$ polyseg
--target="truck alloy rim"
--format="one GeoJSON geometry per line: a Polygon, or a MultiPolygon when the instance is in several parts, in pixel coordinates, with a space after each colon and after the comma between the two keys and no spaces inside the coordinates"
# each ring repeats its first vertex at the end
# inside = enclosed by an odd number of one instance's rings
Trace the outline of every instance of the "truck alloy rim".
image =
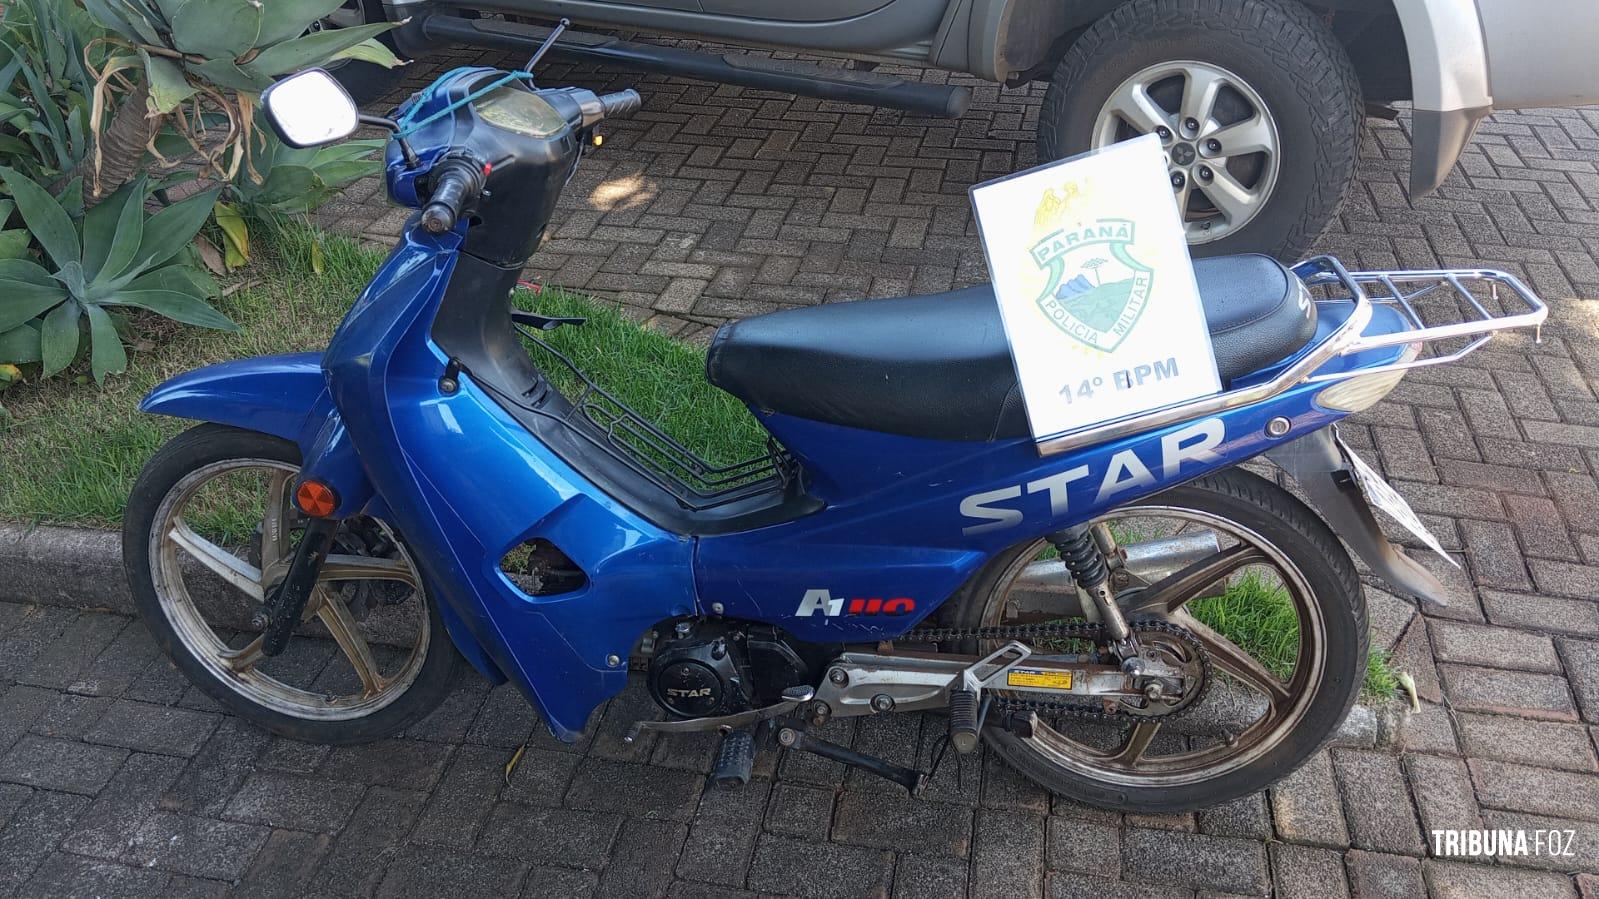
{"type": "MultiPolygon", "coordinates": [[[[1250,529],[1197,509],[1140,505],[1103,519],[1115,531],[1127,528],[1143,534],[1153,520],[1165,522],[1171,531],[1162,538],[1209,531],[1220,538],[1220,550],[1209,558],[1218,576],[1175,607],[1157,615],[1183,628],[1203,644],[1222,683],[1212,684],[1211,694],[1224,687],[1216,701],[1207,700],[1180,714],[1176,724],[1158,718],[1133,723],[1118,732],[1106,732],[1104,726],[1064,720],[1051,725],[1047,720],[1022,745],[1053,765],[1101,780],[1129,786],[1178,786],[1214,778],[1255,761],[1290,735],[1308,710],[1327,666],[1325,625],[1302,572],[1282,551],[1250,529]],[[1292,670],[1285,679],[1270,671],[1260,660],[1188,613],[1192,598],[1219,596],[1228,580],[1260,575],[1269,570],[1298,617],[1298,647],[1292,670]],[[1157,741],[1163,727],[1171,731],[1157,741]]],[[[1003,588],[991,593],[981,624],[1002,625],[1013,593],[1047,545],[1041,540],[1033,552],[1023,553],[1002,578],[1003,588]]]]}
{"type": "Polygon", "coordinates": [[[1213,64],[1187,60],[1161,63],[1135,73],[1114,90],[1096,117],[1091,144],[1096,149],[1143,134],[1158,134],[1165,149],[1172,188],[1191,244],[1202,244],[1221,239],[1246,225],[1266,206],[1275,187],[1280,167],[1280,141],[1277,125],[1261,95],[1236,74],[1213,64]]]}
{"type": "Polygon", "coordinates": [[[270,459],[228,459],[190,471],[163,499],[154,520],[149,547],[154,589],[162,611],[188,652],[224,685],[255,704],[297,718],[326,721],[348,720],[370,715],[401,697],[416,678],[426,658],[432,629],[416,566],[401,542],[382,521],[373,524],[394,548],[392,559],[346,553],[337,538],[306,612],[305,623],[282,656],[269,659],[260,653],[261,639],[243,620],[259,607],[266,590],[282,577],[293,554],[291,542],[295,516],[290,497],[298,468],[270,459]],[[258,500],[264,510],[257,537],[241,538],[235,526],[216,525],[218,506],[201,493],[210,486],[230,503],[258,500]],[[370,622],[357,617],[348,598],[374,586],[409,591],[402,600],[381,608],[382,621],[370,622]],[[331,638],[338,650],[312,659],[295,649],[331,638]]]}

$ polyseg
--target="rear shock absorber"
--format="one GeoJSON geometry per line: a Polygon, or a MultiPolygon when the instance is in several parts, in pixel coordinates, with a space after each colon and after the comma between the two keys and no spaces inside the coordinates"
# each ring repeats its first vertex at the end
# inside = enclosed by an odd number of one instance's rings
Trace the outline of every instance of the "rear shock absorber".
{"type": "Polygon", "coordinates": [[[1085,524],[1047,535],[1047,539],[1056,548],[1065,567],[1092,600],[1111,648],[1123,661],[1123,669],[1135,674],[1134,668],[1140,667],[1137,642],[1116,601],[1110,585],[1109,571],[1104,555],[1094,537],[1092,526],[1085,524]]]}

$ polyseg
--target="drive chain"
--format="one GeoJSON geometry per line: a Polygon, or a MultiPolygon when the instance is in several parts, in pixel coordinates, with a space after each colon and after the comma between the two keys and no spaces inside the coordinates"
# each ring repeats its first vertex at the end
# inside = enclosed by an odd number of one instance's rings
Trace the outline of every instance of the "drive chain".
{"type": "MultiPolygon", "coordinates": [[[[995,694],[989,712],[1037,713],[1040,717],[1067,718],[1092,721],[1120,721],[1170,718],[1183,713],[1197,705],[1208,688],[1212,677],[1212,662],[1203,645],[1187,630],[1171,623],[1155,620],[1141,620],[1128,623],[1134,633],[1160,633],[1174,637],[1186,645],[1201,662],[1202,672],[1199,693],[1172,712],[1141,712],[1125,709],[1119,701],[1112,711],[1101,706],[1059,701],[1021,699],[995,694]]],[[[1022,625],[1001,626],[922,628],[907,633],[895,642],[944,643],[975,639],[1005,641],[1016,640],[1028,643],[1042,639],[1078,639],[1103,643],[1103,630],[1100,624],[1084,622],[1048,622],[1022,625]]]]}

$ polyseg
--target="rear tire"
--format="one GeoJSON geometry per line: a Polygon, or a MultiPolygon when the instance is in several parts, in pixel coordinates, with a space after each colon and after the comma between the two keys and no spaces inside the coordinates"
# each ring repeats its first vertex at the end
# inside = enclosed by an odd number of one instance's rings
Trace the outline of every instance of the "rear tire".
{"type": "Polygon", "coordinates": [[[1156,118],[1172,133],[1165,143],[1180,209],[1184,207],[1192,252],[1196,257],[1260,251],[1291,262],[1301,258],[1335,215],[1354,178],[1364,106],[1358,77],[1343,47],[1313,12],[1294,0],[1131,0],[1097,21],[1068,49],[1051,76],[1038,127],[1039,159],[1056,160],[1156,130],[1156,118]],[[1257,106],[1269,150],[1250,151],[1254,133],[1231,148],[1208,149],[1209,137],[1226,126],[1250,121],[1257,106]],[[1156,108],[1142,107],[1146,120],[1136,124],[1116,111],[1145,90],[1156,108]],[[1213,83],[1225,85],[1207,105],[1183,96],[1188,87],[1213,83]],[[1229,213],[1210,197],[1225,188],[1229,213]],[[1204,118],[1197,130],[1183,128],[1189,118],[1204,118]],[[1182,114],[1203,108],[1197,117],[1182,114]]]}
{"type": "MultiPolygon", "coordinates": [[[[1232,469],[1167,490],[1116,511],[1159,515],[1155,509],[1190,510],[1248,533],[1291,563],[1308,598],[1300,619],[1302,629],[1311,621],[1319,646],[1311,654],[1302,646],[1289,686],[1304,683],[1291,706],[1294,716],[1255,747],[1239,739],[1239,757],[1229,769],[1225,757],[1190,774],[1174,773],[1175,769],[1142,775],[1110,768],[1096,774],[1093,761],[1081,762],[1057,747],[1070,744],[1083,725],[1068,723],[1027,740],[992,726],[983,733],[989,747],[1023,775],[1057,794],[1101,807],[1136,813],[1161,813],[1210,807],[1263,789],[1294,771],[1332,739],[1360,693],[1366,669],[1368,626],[1362,589],[1351,560],[1335,536],[1316,514],[1281,487],[1248,472],[1232,469]]],[[[1039,548],[1035,540],[995,557],[951,602],[951,625],[965,628],[1001,624],[1006,592],[1039,548]]],[[[964,652],[988,651],[972,643],[964,652]]]]}
{"type": "MultiPolygon", "coordinates": [[[[132,490],[124,517],[123,557],[137,610],[159,647],[189,680],[231,712],[277,734],[302,741],[335,744],[363,743],[394,734],[430,713],[450,692],[458,654],[400,536],[375,523],[394,543],[388,555],[374,558],[402,561],[411,566],[415,586],[399,600],[377,601],[360,590],[396,589],[395,581],[353,580],[327,584],[350,616],[356,603],[343,597],[353,593],[372,614],[387,614],[392,606],[395,619],[417,619],[418,635],[402,665],[387,666],[385,691],[340,707],[317,703],[334,665],[347,663],[336,650],[312,684],[289,683],[268,665],[292,658],[298,643],[318,639],[299,631],[282,655],[233,673],[217,651],[247,643],[254,628],[242,623],[256,606],[246,596],[225,591],[191,592],[190,576],[171,563],[168,530],[156,535],[157,522],[183,525],[199,533],[203,516],[218,507],[198,508],[191,523],[183,513],[205,505],[201,491],[224,477],[264,471],[267,478],[294,477],[301,460],[295,443],[260,433],[206,423],[175,436],[148,461],[132,490]],[[196,480],[206,472],[217,472],[211,481],[196,480]],[[303,698],[277,687],[307,691],[303,698]]],[[[261,530],[252,538],[240,538],[221,547],[243,547],[242,556],[261,564],[261,530]]],[[[221,485],[228,496],[237,496],[236,481],[221,485]]],[[[339,533],[372,519],[347,521],[339,533]]],[[[283,517],[285,534],[294,526],[290,517],[283,517]]],[[[372,626],[364,619],[355,623],[361,632],[372,626]]],[[[192,569],[195,556],[185,557],[184,568],[192,569]]],[[[234,561],[252,562],[235,554],[234,561]]]]}

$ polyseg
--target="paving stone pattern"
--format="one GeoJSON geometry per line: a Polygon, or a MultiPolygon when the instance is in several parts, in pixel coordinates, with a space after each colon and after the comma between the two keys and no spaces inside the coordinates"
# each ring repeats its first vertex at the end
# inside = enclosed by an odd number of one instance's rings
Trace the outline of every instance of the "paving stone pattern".
{"type": "MultiPolygon", "coordinates": [[[[772,760],[745,790],[704,792],[710,740],[621,744],[618,733],[646,702],[633,689],[610,704],[591,737],[569,748],[544,736],[520,698],[467,676],[436,715],[403,736],[371,746],[326,748],[277,739],[221,712],[162,660],[138,623],[104,614],[0,603],[0,895],[155,895],[912,896],[1193,897],[1199,895],[1514,897],[1599,896],[1599,305],[1599,171],[1599,109],[1538,111],[1494,116],[1437,197],[1412,205],[1400,190],[1410,151],[1403,124],[1373,123],[1366,132],[1360,183],[1320,247],[1362,267],[1491,264],[1524,274],[1554,307],[1542,344],[1503,338],[1459,365],[1421,370],[1342,432],[1410,498],[1461,568],[1428,560],[1456,589],[1454,605],[1422,613],[1375,587],[1368,589],[1375,638],[1416,681],[1423,708],[1403,725],[1399,752],[1333,748],[1267,793],[1194,815],[1121,816],[1045,795],[987,756],[947,771],[920,802],[812,756],[772,760]],[[1478,827],[1574,830],[1573,857],[1435,858],[1430,829],[1478,827]],[[508,785],[501,772],[514,747],[532,741],[508,785]]],[[[647,103],[580,171],[532,273],[550,282],[617,299],[667,330],[696,339],[725,318],[838,298],[944,289],[982,277],[965,191],[972,182],[1029,164],[1040,92],[978,85],[971,114],[955,123],[681,81],[551,66],[548,78],[610,88],[639,83],[647,103]]],[[[829,727],[832,738],[903,758],[929,744],[937,723],[891,718],[829,727]]],[[[393,236],[402,218],[362,184],[324,210],[323,220],[379,241],[393,236]]],[[[460,52],[448,64],[505,58],[460,52]]],[[[418,65],[408,81],[421,84],[436,70],[418,65]]]]}

